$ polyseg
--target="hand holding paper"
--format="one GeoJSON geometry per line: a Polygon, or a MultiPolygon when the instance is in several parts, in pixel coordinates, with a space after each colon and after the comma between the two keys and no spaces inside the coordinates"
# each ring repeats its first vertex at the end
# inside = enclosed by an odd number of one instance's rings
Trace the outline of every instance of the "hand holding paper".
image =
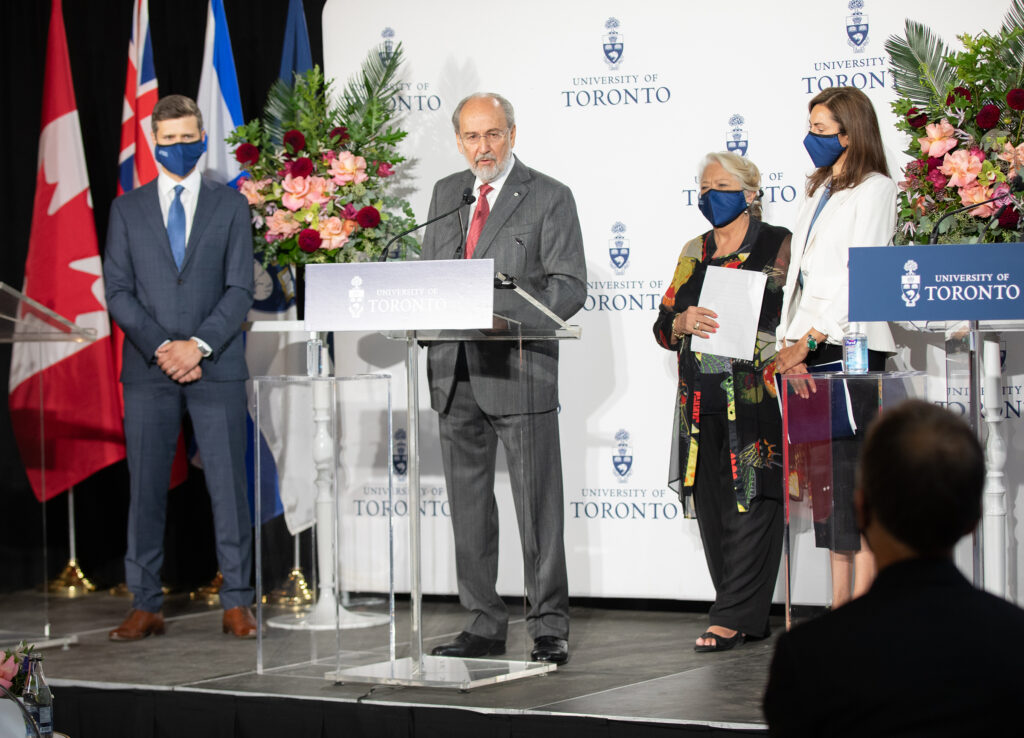
{"type": "Polygon", "coordinates": [[[718,314],[719,329],[705,337],[695,334],[690,343],[691,350],[739,359],[753,360],[757,329],[767,276],[763,273],[738,269],[708,266],[699,299],[700,305],[718,314]]]}

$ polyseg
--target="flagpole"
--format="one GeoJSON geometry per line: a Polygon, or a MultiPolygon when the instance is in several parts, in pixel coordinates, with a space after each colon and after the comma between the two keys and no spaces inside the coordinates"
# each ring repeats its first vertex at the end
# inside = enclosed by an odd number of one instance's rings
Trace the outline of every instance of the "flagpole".
{"type": "Polygon", "coordinates": [[[77,560],[76,539],[76,525],[74,499],[74,486],[67,490],[68,516],[69,559],[58,576],[49,583],[49,592],[71,598],[77,597],[95,591],[96,587],[84,574],[77,560]]]}

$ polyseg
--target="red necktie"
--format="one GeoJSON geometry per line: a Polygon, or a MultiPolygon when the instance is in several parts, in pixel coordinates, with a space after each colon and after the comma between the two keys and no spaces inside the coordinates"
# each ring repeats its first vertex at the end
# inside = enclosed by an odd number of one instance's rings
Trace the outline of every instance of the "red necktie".
{"type": "Polygon", "coordinates": [[[487,218],[489,214],[489,204],[486,196],[494,188],[487,183],[480,185],[478,202],[468,233],[465,251],[465,258],[469,259],[472,258],[475,248],[483,229],[487,218]]]}

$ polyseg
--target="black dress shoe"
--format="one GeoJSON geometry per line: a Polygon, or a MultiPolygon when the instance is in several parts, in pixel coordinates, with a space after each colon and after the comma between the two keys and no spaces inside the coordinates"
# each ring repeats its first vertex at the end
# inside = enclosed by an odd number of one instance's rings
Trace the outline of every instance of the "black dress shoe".
{"type": "Polygon", "coordinates": [[[505,653],[505,641],[478,636],[464,631],[458,635],[454,641],[434,648],[430,653],[435,656],[440,656],[470,658],[501,655],[505,653]]]}
{"type": "Polygon", "coordinates": [[[531,660],[539,662],[547,662],[559,665],[565,664],[568,660],[569,656],[568,651],[568,645],[566,639],[560,638],[553,636],[540,636],[534,640],[534,647],[531,653],[531,660]]]}

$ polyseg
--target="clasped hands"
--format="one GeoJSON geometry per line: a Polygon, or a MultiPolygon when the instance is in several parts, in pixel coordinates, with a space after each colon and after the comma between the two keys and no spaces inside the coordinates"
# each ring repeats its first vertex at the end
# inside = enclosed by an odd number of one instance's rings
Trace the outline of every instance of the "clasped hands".
{"type": "Polygon", "coordinates": [[[169,377],[178,383],[185,384],[198,380],[202,375],[202,370],[200,366],[202,355],[197,344],[191,339],[169,341],[156,349],[156,359],[159,367],[169,377]]]}

